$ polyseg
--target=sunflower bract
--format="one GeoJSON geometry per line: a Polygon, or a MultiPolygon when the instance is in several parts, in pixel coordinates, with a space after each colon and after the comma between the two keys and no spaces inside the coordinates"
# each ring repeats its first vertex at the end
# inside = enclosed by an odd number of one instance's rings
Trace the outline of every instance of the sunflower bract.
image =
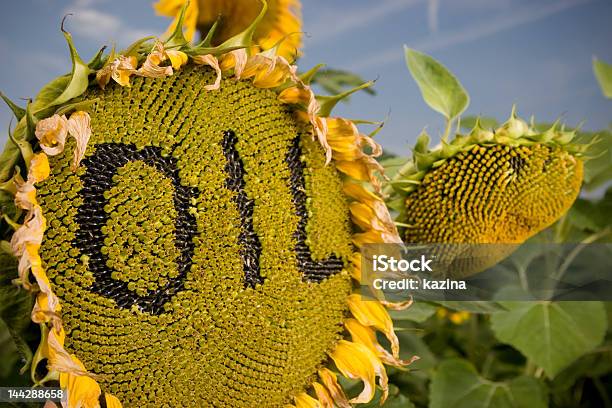
{"type": "Polygon", "coordinates": [[[38,197],[49,226],[40,251],[55,293],[60,298],[68,352],[77,354],[89,371],[96,375],[103,390],[117,396],[126,407],[165,406],[275,407],[284,405],[308,386],[341,336],[351,282],[344,269],[352,252],[348,204],[342,192],[342,181],[333,166],[325,166],[324,151],[272,90],[258,89],[250,82],[224,78],[220,90],[211,93],[203,88],[214,81],[214,72],[207,67],[190,67],[164,79],[134,78],[130,88],[111,84],[105,90],[91,89],[87,96],[100,98],[91,114],[92,137],[77,173],[70,170],[74,140],[62,154],[51,158],[52,177],[38,185],[38,197]]]}

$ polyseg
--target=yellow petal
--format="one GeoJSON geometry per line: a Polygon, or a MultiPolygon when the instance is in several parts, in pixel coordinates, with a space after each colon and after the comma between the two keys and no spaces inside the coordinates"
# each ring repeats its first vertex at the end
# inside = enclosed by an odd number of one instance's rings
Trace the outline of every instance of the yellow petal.
{"type": "Polygon", "coordinates": [[[318,372],[320,378],[323,384],[327,389],[332,398],[336,405],[340,408],[351,408],[351,407],[345,394],[341,387],[337,381],[337,377],[335,373],[330,370],[326,368],[321,368],[318,372]]]}
{"type": "Polygon", "coordinates": [[[356,252],[351,255],[350,260],[350,265],[348,269],[349,272],[353,278],[354,279],[359,282],[361,281],[361,273],[362,261],[362,257],[360,252],[356,252]]]}
{"type": "Polygon", "coordinates": [[[373,398],[375,390],[375,382],[376,376],[379,376],[379,383],[383,392],[383,397],[381,401],[385,400],[388,393],[388,381],[385,369],[381,362],[372,351],[362,344],[351,342],[344,340],[340,340],[337,344],[335,349],[330,355],[340,372],[345,376],[352,379],[360,379],[364,384],[364,389],[357,397],[350,400],[351,403],[367,403],[373,398]]]}
{"type": "Polygon", "coordinates": [[[373,229],[384,231],[385,229],[384,225],[380,221],[376,215],[373,209],[365,204],[358,202],[352,202],[349,206],[352,221],[364,230],[373,229]]]}
{"type": "Polygon", "coordinates": [[[50,167],[47,155],[44,153],[38,153],[33,155],[30,162],[30,166],[28,174],[28,181],[32,183],[37,183],[44,180],[49,177],[50,173],[50,167]]]}
{"type": "MultiPolygon", "coordinates": [[[[68,408],[100,408],[99,399],[101,392],[100,388],[96,381],[90,377],[60,372],[60,387],[67,390],[68,408]]],[[[82,366],[82,364],[73,356],[74,361],[82,366]]]]}
{"type": "Polygon", "coordinates": [[[355,319],[347,319],[345,322],[345,326],[349,332],[353,341],[364,345],[374,352],[380,360],[386,364],[400,367],[408,365],[419,359],[417,356],[413,356],[410,360],[402,360],[394,356],[385,349],[377,340],[375,331],[369,327],[361,324],[355,319]]]}
{"type": "Polygon", "coordinates": [[[84,155],[89,140],[91,136],[90,117],[88,113],[83,111],[78,111],[73,113],[68,121],[68,130],[70,135],[75,138],[76,142],[76,148],[75,148],[73,161],[71,165],[71,168],[74,172],[78,167],[84,155]]]}
{"type": "Polygon", "coordinates": [[[336,168],[343,173],[356,180],[365,181],[370,180],[370,171],[363,161],[337,161],[336,164],[336,168]]]}
{"type": "Polygon", "coordinates": [[[307,105],[310,100],[310,90],[306,89],[297,86],[293,86],[285,89],[279,94],[278,99],[282,102],[288,104],[302,104],[307,105]]]}
{"type": "Polygon", "coordinates": [[[106,406],[108,408],[122,408],[122,405],[118,398],[110,394],[106,393],[105,392],[104,398],[105,396],[106,406]]]}
{"type": "Polygon", "coordinates": [[[402,244],[402,241],[397,233],[390,233],[372,229],[363,233],[359,233],[353,234],[352,239],[354,245],[360,248],[367,244],[393,243],[402,244]]]}
{"type": "Polygon", "coordinates": [[[188,58],[187,54],[181,51],[175,50],[170,50],[166,51],[166,53],[171,62],[172,67],[176,70],[180,69],[183,65],[187,63],[188,59],[188,58]]]}
{"type": "Polygon", "coordinates": [[[364,203],[368,205],[372,208],[374,208],[374,202],[382,202],[382,198],[381,198],[374,193],[370,191],[365,188],[360,184],[349,182],[343,184],[343,190],[346,195],[360,202],[364,203]]]}
{"type": "Polygon", "coordinates": [[[218,59],[212,54],[205,55],[199,55],[193,58],[193,59],[196,64],[207,65],[211,66],[215,70],[217,75],[214,84],[204,86],[204,89],[210,91],[219,89],[222,77],[222,74],[218,59]]]}
{"type": "Polygon", "coordinates": [[[302,392],[294,398],[296,408],[321,408],[321,406],[318,401],[310,396],[306,393],[302,392]]]}
{"type": "Polygon", "coordinates": [[[220,67],[223,72],[226,72],[232,69],[234,70],[234,75],[236,79],[240,79],[247,63],[248,57],[247,53],[245,49],[238,49],[225,54],[221,58],[220,67]]]}
{"type": "Polygon", "coordinates": [[[334,408],[334,402],[332,398],[326,388],[321,384],[317,382],[313,382],[313,387],[320,405],[323,408],[334,408]]]}
{"type": "Polygon", "coordinates": [[[49,155],[57,155],[63,151],[67,133],[67,118],[56,114],[48,118],[40,120],[36,125],[35,132],[36,137],[39,141],[42,150],[49,155]]]}
{"type": "Polygon", "coordinates": [[[363,300],[359,294],[351,294],[347,301],[349,308],[354,317],[362,324],[366,326],[372,326],[383,332],[391,344],[392,353],[395,358],[399,358],[399,341],[394,331],[392,321],[386,309],[377,300],[363,300]]]}

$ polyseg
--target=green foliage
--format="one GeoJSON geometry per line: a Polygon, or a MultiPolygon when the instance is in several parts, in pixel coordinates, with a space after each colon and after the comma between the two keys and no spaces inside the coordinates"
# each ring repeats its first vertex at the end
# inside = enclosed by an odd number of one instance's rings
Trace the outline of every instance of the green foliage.
{"type": "MultiPolygon", "coordinates": [[[[345,70],[331,69],[319,69],[310,78],[311,84],[320,86],[324,91],[331,95],[338,94],[363,84],[366,80],[354,73],[345,70]]],[[[376,93],[374,89],[366,87],[365,92],[371,95],[375,95],[376,93]]]]}
{"type": "MultiPolygon", "coordinates": [[[[418,408],[493,407],[612,407],[612,302],[524,302],[418,302],[405,311],[391,313],[400,341],[402,359],[417,355],[422,358],[412,364],[409,371],[390,370],[390,381],[418,408]]],[[[565,128],[566,132],[576,130],[575,143],[587,146],[584,156],[585,167],[583,189],[592,193],[582,195],[559,221],[532,239],[538,242],[612,242],[612,134],[609,129],[593,132],[565,128]]],[[[457,79],[437,61],[417,51],[406,49],[406,59],[410,70],[429,106],[447,117],[447,128],[443,137],[443,143],[450,130],[452,123],[468,105],[469,99],[457,79]]],[[[381,161],[392,181],[385,188],[387,205],[400,213],[404,204],[391,193],[398,188],[397,180],[425,163],[422,153],[426,135],[422,135],[417,142],[413,160],[395,156],[386,157],[381,161]]],[[[612,66],[595,60],[594,70],[606,97],[612,97],[612,66]]],[[[470,131],[479,123],[480,129],[489,130],[499,127],[499,123],[494,117],[462,117],[457,126],[470,131]]],[[[524,268],[541,254],[526,251],[516,268],[524,268]]],[[[550,128],[550,124],[534,124],[536,131],[543,132],[550,128]]]]}
{"type": "Polygon", "coordinates": [[[537,365],[543,368],[547,375],[552,378],[576,359],[596,346],[603,340],[607,326],[606,315],[603,305],[599,302],[504,302],[507,312],[497,313],[491,316],[492,329],[499,340],[516,348],[537,365]]]}
{"type": "Polygon", "coordinates": [[[546,391],[538,381],[532,377],[520,376],[506,382],[493,382],[481,377],[473,366],[468,361],[457,359],[451,359],[440,364],[432,378],[431,387],[431,399],[430,408],[469,408],[473,407],[494,408],[534,408],[547,407],[547,398],[546,391]]]}
{"type": "Polygon", "coordinates": [[[56,106],[67,102],[74,98],[83,94],[89,85],[88,75],[93,72],[85,62],[80,57],[73,44],[71,34],[63,29],[63,22],[62,24],[62,30],[69,47],[72,64],[72,70],[69,76],[69,80],[65,84],[65,86],[60,94],[54,99],[49,102],[47,106],[56,106]]]}
{"type": "Polygon", "coordinates": [[[32,296],[23,289],[12,284],[12,279],[17,278],[17,260],[7,253],[6,242],[3,242],[0,251],[0,382],[5,383],[8,377],[15,375],[17,363],[25,368],[29,363],[32,357],[32,353],[26,341],[26,331],[30,325],[30,313],[33,305],[32,296]]]}
{"type": "Polygon", "coordinates": [[[612,65],[597,59],[593,59],[593,67],[594,73],[598,81],[601,88],[602,92],[606,98],[611,99],[612,97],[612,65]]]}
{"type": "Polygon", "coordinates": [[[578,131],[576,139],[577,143],[592,143],[586,153],[587,157],[584,168],[584,188],[590,191],[598,188],[612,179],[612,132],[609,130],[602,130],[597,132],[588,132],[578,131]]]}
{"type": "Polygon", "coordinates": [[[460,115],[467,107],[469,103],[469,97],[466,91],[455,76],[445,67],[430,56],[409,48],[405,46],[405,54],[407,66],[420,89],[424,100],[431,108],[444,115],[448,121],[451,121],[460,115]]]}
{"type": "Polygon", "coordinates": [[[389,312],[392,318],[397,321],[407,320],[419,323],[423,322],[429,318],[434,314],[436,310],[435,306],[429,303],[423,302],[416,302],[408,309],[400,311],[391,311],[389,312]]]}
{"type": "Polygon", "coordinates": [[[472,130],[476,125],[477,121],[479,121],[480,127],[484,129],[494,129],[500,126],[500,124],[498,120],[492,117],[484,116],[475,116],[469,115],[461,118],[461,128],[467,131],[472,130]]]}

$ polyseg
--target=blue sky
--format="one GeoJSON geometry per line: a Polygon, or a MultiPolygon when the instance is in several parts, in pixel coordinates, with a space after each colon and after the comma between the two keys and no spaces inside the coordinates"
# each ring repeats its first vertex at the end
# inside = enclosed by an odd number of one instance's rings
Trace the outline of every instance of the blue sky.
{"type": "MultiPolygon", "coordinates": [[[[376,79],[377,96],[357,95],[339,109],[337,113],[353,118],[380,120],[390,114],[387,125],[377,137],[385,148],[404,155],[424,126],[434,136],[441,133],[442,119],[422,102],[417,86],[410,77],[403,61],[403,44],[431,54],[454,72],[472,96],[467,113],[507,118],[513,103],[524,117],[535,115],[539,121],[553,121],[561,116],[570,126],[584,121],[584,129],[595,130],[607,127],[612,119],[612,103],[602,97],[592,73],[591,62],[593,56],[612,62],[612,0],[305,0],[303,6],[304,30],[308,35],[300,67],[304,69],[322,61],[331,67],[351,70],[368,79],[376,79]]],[[[59,28],[62,15],[71,12],[67,25],[84,60],[92,56],[100,45],[116,42],[121,47],[140,37],[162,33],[169,21],[155,15],[148,0],[24,0],[17,2],[5,2],[0,20],[0,89],[15,100],[34,96],[40,87],[69,68],[69,55],[59,28]]],[[[10,111],[4,105],[0,107],[0,122],[8,126],[10,111]]],[[[7,140],[4,130],[0,135],[0,142],[7,140]]]]}

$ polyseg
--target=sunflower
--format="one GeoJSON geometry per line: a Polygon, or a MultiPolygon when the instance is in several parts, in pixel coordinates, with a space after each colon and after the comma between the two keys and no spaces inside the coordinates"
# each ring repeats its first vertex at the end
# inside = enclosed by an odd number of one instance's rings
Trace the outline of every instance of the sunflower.
{"type": "MultiPolygon", "coordinates": [[[[180,10],[187,4],[185,16],[183,24],[186,29],[186,37],[191,41],[197,28],[204,39],[210,32],[213,36],[212,43],[217,45],[236,35],[247,27],[259,13],[260,3],[254,0],[190,0],[160,0],[153,5],[158,14],[175,18],[168,30],[172,31],[176,25],[180,10]]],[[[300,4],[299,0],[269,0],[267,12],[258,26],[254,35],[254,42],[263,50],[268,50],[279,44],[276,53],[292,61],[298,53],[302,42],[300,4]]]]}
{"type": "Polygon", "coordinates": [[[36,297],[31,319],[41,327],[41,340],[30,367],[34,384],[58,384],[68,390],[69,407],[215,406],[240,407],[345,407],[371,401],[378,387],[383,402],[388,392],[385,364],[402,368],[412,362],[399,359],[399,345],[386,307],[406,307],[366,299],[353,291],[360,274],[360,245],[401,241],[378,192],[379,146],[350,120],[328,115],[340,97],[318,100],[306,80],[275,49],[247,56],[254,30],[265,14],[265,5],[250,27],[216,47],[187,43],[181,30],[185,7],[168,41],[139,41],[124,51],[97,55],[88,65],[81,60],[65,30],[73,62],[72,73],[51,82],[24,111],[11,103],[19,122],[6,149],[0,175],[7,175],[17,163],[24,168],[2,185],[12,185],[15,206],[26,215],[8,221],[16,228],[10,239],[12,252],[18,260],[18,282],[36,297]],[[339,384],[339,376],[363,382],[363,391],[347,396],[339,384]],[[377,342],[378,331],[389,340],[390,351],[377,342]]]}
{"type": "Polygon", "coordinates": [[[520,244],[558,220],[571,206],[579,194],[583,177],[583,157],[588,146],[574,143],[575,131],[567,131],[555,124],[541,133],[518,117],[513,110],[511,117],[505,124],[494,130],[483,129],[478,121],[472,132],[464,135],[459,134],[451,141],[430,150],[428,136],[423,132],[414,148],[413,163],[397,182],[394,196],[401,213],[397,220],[403,227],[402,237],[406,243],[451,244],[445,248],[449,262],[454,261],[454,250],[472,252],[467,265],[455,265],[454,273],[460,276],[473,273],[493,265],[510,253],[520,244]]]}

